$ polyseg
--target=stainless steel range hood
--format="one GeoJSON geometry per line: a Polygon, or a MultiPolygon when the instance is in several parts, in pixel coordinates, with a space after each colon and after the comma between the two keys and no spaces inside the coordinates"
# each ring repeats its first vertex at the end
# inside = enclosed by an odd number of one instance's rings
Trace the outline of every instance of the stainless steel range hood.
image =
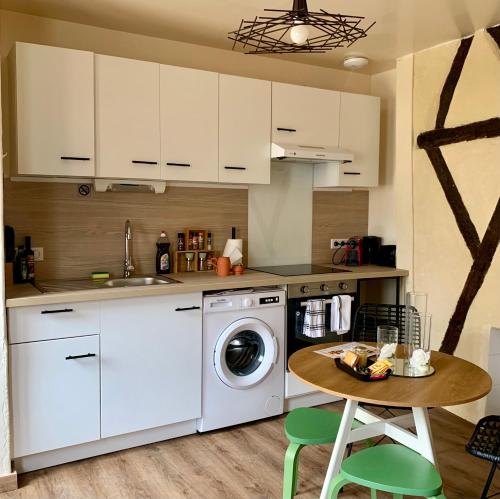
{"type": "Polygon", "coordinates": [[[336,147],[325,147],[309,146],[290,144],[272,143],[271,152],[271,156],[272,160],[287,162],[318,163],[330,162],[337,161],[341,163],[348,163],[354,161],[354,154],[347,150],[336,147]]]}

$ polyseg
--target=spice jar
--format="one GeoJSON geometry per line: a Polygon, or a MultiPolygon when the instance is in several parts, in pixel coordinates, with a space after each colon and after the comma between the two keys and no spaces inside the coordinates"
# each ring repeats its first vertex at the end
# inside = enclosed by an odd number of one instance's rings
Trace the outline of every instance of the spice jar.
{"type": "Polygon", "coordinates": [[[199,247],[199,242],[198,235],[197,233],[193,233],[192,240],[192,248],[193,250],[197,250],[199,247]]]}
{"type": "Polygon", "coordinates": [[[198,235],[198,249],[202,250],[206,249],[204,247],[205,243],[204,238],[204,234],[203,232],[199,232],[198,235]]]}
{"type": "Polygon", "coordinates": [[[212,233],[210,232],[208,232],[207,239],[207,250],[210,251],[212,250],[212,233]]]}

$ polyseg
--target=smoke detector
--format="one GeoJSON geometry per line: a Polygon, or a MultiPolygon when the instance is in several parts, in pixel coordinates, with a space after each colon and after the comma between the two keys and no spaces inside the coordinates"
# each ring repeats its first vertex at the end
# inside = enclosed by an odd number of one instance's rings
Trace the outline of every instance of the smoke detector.
{"type": "Polygon", "coordinates": [[[343,64],[346,69],[356,70],[365,67],[368,63],[369,62],[368,58],[361,56],[349,56],[344,59],[343,64]]]}

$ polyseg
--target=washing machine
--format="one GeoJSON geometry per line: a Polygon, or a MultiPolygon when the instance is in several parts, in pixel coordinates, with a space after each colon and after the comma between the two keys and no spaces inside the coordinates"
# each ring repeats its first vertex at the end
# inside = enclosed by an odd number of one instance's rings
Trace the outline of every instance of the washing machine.
{"type": "Polygon", "coordinates": [[[223,292],[205,296],[203,302],[203,371],[202,416],[198,421],[197,430],[202,432],[282,414],[284,401],[285,304],[286,300],[285,291],[278,288],[258,288],[223,292]]]}

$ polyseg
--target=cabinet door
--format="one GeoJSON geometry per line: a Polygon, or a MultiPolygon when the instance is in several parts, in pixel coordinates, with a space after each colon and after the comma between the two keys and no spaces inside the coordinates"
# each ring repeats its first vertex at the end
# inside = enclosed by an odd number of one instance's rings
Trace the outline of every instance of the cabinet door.
{"type": "Polygon", "coordinates": [[[379,167],[380,114],[380,98],[366,95],[342,93],[341,98],[340,127],[340,147],[354,153],[354,162],[340,165],[339,174],[339,186],[355,186],[369,187],[378,185],[379,167]]]}
{"type": "Polygon", "coordinates": [[[11,381],[13,438],[14,442],[14,457],[20,457],[100,439],[99,352],[99,335],[78,338],[62,339],[18,344],[9,346],[11,381]]]}
{"type": "Polygon", "coordinates": [[[219,181],[225,183],[245,183],[266,184],[270,183],[270,137],[271,115],[271,83],[266,81],[225,75],[219,75],[219,181]]]}
{"type": "Polygon", "coordinates": [[[201,416],[202,318],[201,308],[202,300],[201,293],[106,301],[102,303],[101,336],[101,429],[103,438],[194,419],[201,416]]]}
{"type": "Polygon", "coordinates": [[[171,66],[161,65],[160,71],[161,133],[161,160],[166,180],[210,182],[218,182],[218,73],[171,66]]]}
{"type": "Polygon", "coordinates": [[[340,92],[334,91],[272,82],[272,132],[273,142],[293,144],[308,146],[337,146],[339,142],[339,120],[340,92]]]}
{"type": "Polygon", "coordinates": [[[16,93],[13,113],[16,118],[17,144],[14,144],[13,156],[17,155],[17,175],[33,175],[91,177],[95,175],[94,152],[94,77],[93,54],[89,52],[46,46],[22,43],[17,43],[12,59],[11,69],[16,93]]]}
{"type": "Polygon", "coordinates": [[[95,111],[96,115],[96,141],[97,177],[132,179],[160,179],[160,138],[159,115],[159,64],[154,63],[100,55],[95,55],[96,93],[95,111]]]}

